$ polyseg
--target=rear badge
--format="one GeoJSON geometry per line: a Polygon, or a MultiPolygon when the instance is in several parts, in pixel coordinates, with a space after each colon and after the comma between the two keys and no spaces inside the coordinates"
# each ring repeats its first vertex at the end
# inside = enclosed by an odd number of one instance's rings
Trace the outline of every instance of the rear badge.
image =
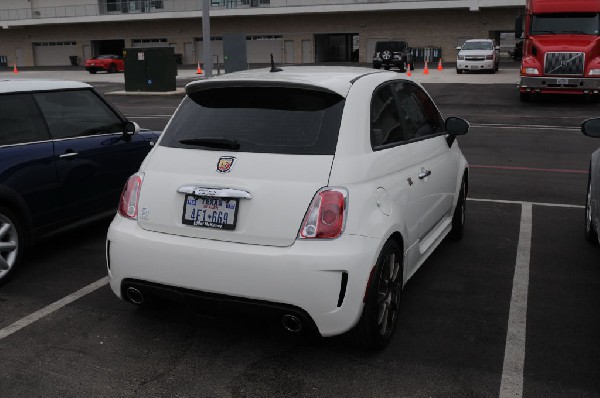
{"type": "Polygon", "coordinates": [[[223,173],[229,172],[231,169],[235,160],[235,157],[221,157],[218,162],[217,167],[217,171],[223,173]]]}

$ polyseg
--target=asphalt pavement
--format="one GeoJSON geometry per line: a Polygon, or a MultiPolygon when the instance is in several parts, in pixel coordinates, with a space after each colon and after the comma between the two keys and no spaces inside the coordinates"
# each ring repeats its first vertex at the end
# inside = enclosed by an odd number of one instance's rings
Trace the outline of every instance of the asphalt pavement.
{"type": "MultiPolygon", "coordinates": [[[[600,396],[600,247],[588,244],[583,237],[583,214],[589,157],[600,141],[582,135],[578,127],[583,120],[600,115],[600,105],[578,97],[551,96],[521,104],[515,84],[518,70],[502,67],[497,74],[472,73],[457,75],[451,66],[425,74],[417,67],[412,78],[423,83],[445,116],[462,116],[471,123],[470,132],[457,139],[470,165],[470,182],[465,235],[460,242],[444,242],[408,283],[403,293],[397,332],[389,347],[379,353],[365,352],[336,337],[315,341],[283,332],[279,324],[249,319],[202,319],[185,310],[166,306],[144,311],[117,299],[106,285],[105,237],[109,219],[43,242],[28,254],[17,275],[0,290],[0,384],[3,397],[151,396],[156,397],[481,397],[600,396]]],[[[108,96],[126,116],[147,128],[162,130],[182,96],[108,96]]],[[[121,79],[122,75],[90,75],[80,70],[19,72],[18,77],[63,78],[90,82],[105,94],[123,89],[123,81],[93,81],[88,78],[121,79]]],[[[178,76],[178,87],[198,78],[192,69],[178,76]]]]}

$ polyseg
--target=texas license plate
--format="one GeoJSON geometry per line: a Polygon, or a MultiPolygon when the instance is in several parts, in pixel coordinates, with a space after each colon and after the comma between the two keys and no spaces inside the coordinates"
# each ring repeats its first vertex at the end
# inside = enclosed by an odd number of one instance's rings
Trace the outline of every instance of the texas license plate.
{"type": "Polygon", "coordinates": [[[557,84],[565,85],[569,84],[569,79],[563,78],[558,78],[557,80],[557,84]]]}
{"type": "Polygon", "coordinates": [[[182,223],[188,225],[228,230],[234,230],[236,226],[236,220],[238,205],[238,199],[228,198],[220,198],[186,195],[183,210],[182,223]]]}

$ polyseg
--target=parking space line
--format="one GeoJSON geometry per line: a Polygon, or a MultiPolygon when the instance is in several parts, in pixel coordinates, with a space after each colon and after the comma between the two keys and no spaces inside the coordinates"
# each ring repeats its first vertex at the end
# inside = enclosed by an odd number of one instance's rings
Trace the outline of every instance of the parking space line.
{"type": "Polygon", "coordinates": [[[586,206],[580,205],[562,204],[554,203],[532,202],[519,201],[503,200],[487,199],[473,198],[468,198],[467,201],[482,202],[487,202],[505,204],[531,205],[538,206],[554,207],[583,209],[586,206]]]}
{"type": "Polygon", "coordinates": [[[86,295],[108,284],[108,276],[101,279],[45,307],[27,316],[0,330],[0,340],[1,340],[25,327],[50,314],[65,306],[86,295]]]}
{"type": "Polygon", "coordinates": [[[523,374],[525,357],[526,341],[527,302],[529,279],[529,272],[532,229],[532,203],[523,203],[522,205],[519,237],[513,283],[509,315],[500,393],[499,397],[522,397],[523,391],[523,374]]]}
{"type": "Polygon", "coordinates": [[[535,171],[544,172],[561,173],[588,174],[588,170],[579,169],[564,169],[542,168],[529,167],[515,166],[510,166],[488,165],[469,165],[470,168],[496,169],[498,170],[535,171]]]}

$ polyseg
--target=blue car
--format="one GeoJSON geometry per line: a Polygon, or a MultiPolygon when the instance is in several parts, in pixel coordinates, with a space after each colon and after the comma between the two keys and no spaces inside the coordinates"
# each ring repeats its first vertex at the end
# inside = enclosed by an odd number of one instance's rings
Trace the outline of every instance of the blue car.
{"type": "Polygon", "coordinates": [[[159,132],[141,131],[137,124],[128,120],[90,85],[78,82],[27,80],[0,80],[0,284],[6,281],[14,271],[23,255],[24,249],[46,235],[115,213],[121,191],[128,177],[136,171],[158,137],[159,132]]]}

